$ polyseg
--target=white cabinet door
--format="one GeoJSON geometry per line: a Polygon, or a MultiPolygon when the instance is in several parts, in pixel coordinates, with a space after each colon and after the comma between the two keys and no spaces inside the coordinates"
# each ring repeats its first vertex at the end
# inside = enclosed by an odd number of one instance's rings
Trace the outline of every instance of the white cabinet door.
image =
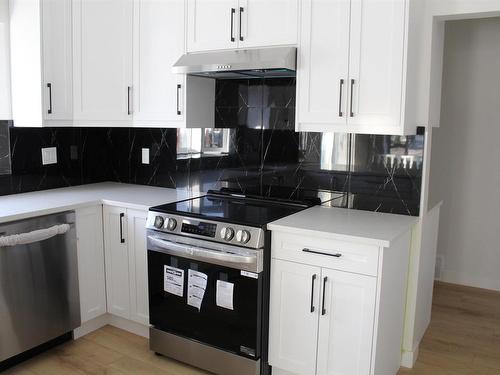
{"type": "Polygon", "coordinates": [[[236,35],[238,42],[238,47],[255,47],[279,45],[293,44],[297,44],[299,0],[240,0],[238,10],[237,8],[238,27],[236,35]]]}
{"type": "Polygon", "coordinates": [[[402,132],[401,127],[404,50],[405,46],[405,0],[351,0],[351,9],[350,78],[349,83],[349,96],[353,98],[349,108],[349,127],[356,131],[356,127],[362,126],[368,131],[372,129],[376,132],[384,131],[389,132],[392,128],[396,134],[402,132]]]}
{"type": "Polygon", "coordinates": [[[301,29],[298,53],[297,88],[297,130],[323,131],[336,126],[346,126],[347,122],[348,87],[349,41],[349,26],[350,0],[302,0],[301,11],[301,29]]]}
{"type": "Polygon", "coordinates": [[[102,205],[84,208],[76,210],[77,256],[78,254],[78,270],[81,319],[82,323],[86,322],[101,315],[106,313],[105,267],[103,236],[102,205]]]}
{"type": "Polygon", "coordinates": [[[237,34],[238,32],[238,0],[187,0],[187,48],[188,52],[223,49],[237,48],[238,42],[237,34]]]}
{"type": "Polygon", "coordinates": [[[319,297],[320,285],[319,281],[321,268],[291,262],[273,259],[271,267],[270,321],[269,348],[269,361],[271,365],[283,370],[292,372],[296,374],[314,374],[316,367],[316,352],[317,344],[319,297]]]}
{"type": "MultiPolygon", "coordinates": [[[[83,125],[101,125],[103,120],[108,125],[124,125],[132,121],[132,62],[133,6],[132,0],[74,0],[73,22],[74,26],[74,107],[75,123],[83,125]]],[[[158,46],[158,48],[169,48],[166,46],[158,46]]]]}
{"type": "Polygon", "coordinates": [[[134,54],[133,117],[135,126],[150,126],[179,127],[184,120],[184,112],[181,108],[185,84],[185,75],[172,73],[171,69],[175,62],[181,57],[185,50],[185,2],[181,0],[160,1],[156,0],[134,0],[134,54]]]}
{"type": "Polygon", "coordinates": [[[104,226],[106,277],[107,303],[107,312],[113,314],[130,320],[130,289],[129,266],[127,223],[126,211],[124,208],[109,206],[104,206],[103,212],[104,226]]]}
{"type": "Polygon", "coordinates": [[[373,277],[322,268],[321,293],[324,297],[320,312],[317,366],[317,375],[363,375],[370,374],[376,295],[376,278],[373,277]]]}
{"type": "Polygon", "coordinates": [[[52,120],[59,120],[56,124],[61,124],[60,120],[67,120],[63,125],[71,124],[73,115],[72,110],[73,103],[72,88],[72,14],[71,1],[67,0],[41,0],[42,28],[42,50],[43,80],[42,84],[43,88],[43,117],[45,120],[44,125],[50,125],[52,120]]]}
{"type": "Polygon", "coordinates": [[[127,210],[128,234],[129,268],[130,272],[130,289],[131,311],[131,319],[142,324],[149,324],[148,286],[147,257],[146,225],[147,213],[146,211],[131,210],[127,210]]]}

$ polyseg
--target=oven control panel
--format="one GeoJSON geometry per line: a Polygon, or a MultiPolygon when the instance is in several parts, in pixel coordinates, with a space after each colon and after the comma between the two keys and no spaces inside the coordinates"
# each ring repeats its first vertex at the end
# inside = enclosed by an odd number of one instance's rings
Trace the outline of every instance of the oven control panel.
{"type": "Polygon", "coordinates": [[[223,243],[254,248],[261,248],[264,244],[264,231],[260,228],[248,227],[234,224],[224,223],[208,220],[198,219],[149,211],[146,228],[168,233],[197,238],[204,238],[223,243]]]}

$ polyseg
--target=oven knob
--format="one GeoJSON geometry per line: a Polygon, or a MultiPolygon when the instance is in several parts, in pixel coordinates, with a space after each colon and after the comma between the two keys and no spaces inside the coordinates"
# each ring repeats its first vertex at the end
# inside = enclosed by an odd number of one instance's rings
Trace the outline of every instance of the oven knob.
{"type": "Polygon", "coordinates": [[[245,243],[249,242],[249,241],[251,237],[250,233],[246,230],[238,230],[236,234],[236,240],[241,243],[245,244],[245,243]]]}
{"type": "Polygon", "coordinates": [[[177,223],[176,219],[172,218],[168,218],[168,219],[165,226],[168,230],[172,231],[176,228],[177,224],[177,223]]]}
{"type": "Polygon", "coordinates": [[[228,227],[223,227],[220,232],[221,238],[227,241],[230,241],[234,236],[234,231],[232,228],[228,227]]]}
{"type": "Polygon", "coordinates": [[[154,223],[154,227],[161,229],[163,226],[164,222],[164,218],[161,216],[156,216],[155,219],[154,223]]]}

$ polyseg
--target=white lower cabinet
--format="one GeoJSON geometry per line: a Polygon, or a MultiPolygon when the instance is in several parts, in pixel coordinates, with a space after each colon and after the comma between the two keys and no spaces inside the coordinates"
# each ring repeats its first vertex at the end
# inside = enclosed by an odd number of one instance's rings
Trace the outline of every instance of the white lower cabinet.
{"type": "Polygon", "coordinates": [[[410,240],[410,232],[397,239],[388,247],[352,242],[332,240],[329,236],[302,236],[293,231],[280,233],[273,231],[272,236],[269,349],[269,361],[275,375],[396,375],[400,366],[410,240]]]}
{"type": "Polygon", "coordinates": [[[77,251],[78,261],[79,289],[81,313],[81,321],[84,323],[90,320],[106,313],[106,297],[104,255],[103,232],[102,209],[101,205],[77,209],[76,212],[77,251]]]}
{"type": "Polygon", "coordinates": [[[145,227],[147,212],[112,206],[104,206],[103,214],[104,220],[104,236],[106,275],[107,309],[108,313],[144,324],[148,324],[149,319],[148,310],[147,266],[147,256],[145,227]]]}
{"type": "Polygon", "coordinates": [[[295,374],[341,375],[369,374],[370,369],[375,303],[376,277],[360,275],[274,259],[272,263],[272,273],[270,331],[270,361],[272,365],[295,374]]]}
{"type": "Polygon", "coordinates": [[[147,273],[147,250],[146,229],[147,211],[133,210],[127,209],[128,235],[129,274],[130,290],[130,301],[131,299],[130,310],[131,320],[147,325],[149,321],[148,282],[147,273]]]}
{"type": "Polygon", "coordinates": [[[270,353],[270,361],[273,366],[300,374],[314,374],[316,366],[316,351],[319,315],[318,305],[320,298],[319,282],[321,275],[321,268],[281,260],[273,259],[271,280],[270,333],[269,341],[270,353]]]}
{"type": "Polygon", "coordinates": [[[318,312],[319,316],[319,328],[317,364],[317,375],[347,374],[358,375],[370,373],[376,293],[376,277],[355,274],[323,268],[321,273],[322,305],[318,312]]]}

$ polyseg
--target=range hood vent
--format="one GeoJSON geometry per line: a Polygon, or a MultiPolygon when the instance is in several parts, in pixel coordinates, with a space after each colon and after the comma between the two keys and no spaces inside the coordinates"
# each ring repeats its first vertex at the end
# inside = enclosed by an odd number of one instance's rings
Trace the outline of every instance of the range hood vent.
{"type": "Polygon", "coordinates": [[[272,48],[236,50],[196,53],[189,53],[182,56],[174,65],[172,69],[174,73],[183,74],[219,79],[263,78],[278,77],[295,77],[297,48],[293,47],[277,47],[272,48]]]}

